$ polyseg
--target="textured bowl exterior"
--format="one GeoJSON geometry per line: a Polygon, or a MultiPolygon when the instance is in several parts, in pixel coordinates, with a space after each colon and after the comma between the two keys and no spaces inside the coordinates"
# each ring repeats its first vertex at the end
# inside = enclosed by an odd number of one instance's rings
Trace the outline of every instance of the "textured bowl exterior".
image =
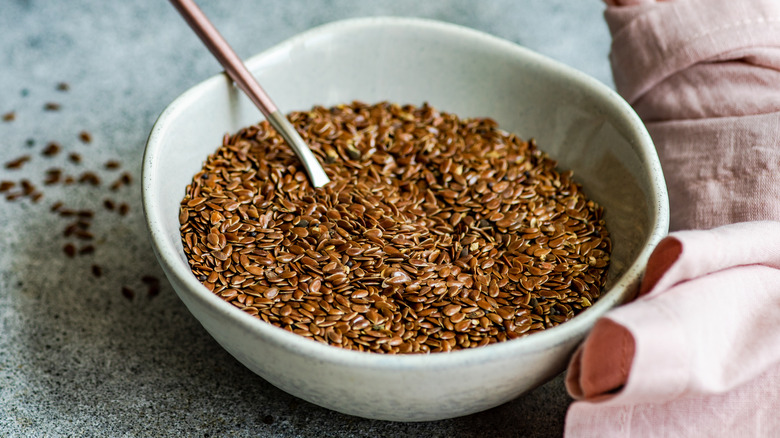
{"type": "Polygon", "coordinates": [[[341,21],[316,28],[246,61],[248,66],[283,111],[304,110],[318,104],[327,106],[357,100],[420,104],[426,101],[438,109],[464,116],[492,116],[503,129],[533,139],[566,169],[572,169],[588,195],[604,206],[614,245],[607,292],[596,304],[567,323],[524,338],[470,350],[439,354],[394,356],[349,351],[311,341],[251,317],[209,292],[190,272],[179,236],[178,210],[185,188],[208,155],[220,145],[223,134],[260,121],[262,116],[223,74],[212,77],[178,97],[160,116],[149,137],[144,157],[143,178],[144,209],[155,253],[176,293],[209,333],[233,356],[265,379],[289,393],[329,409],[363,417],[399,421],[427,421],[465,415],[497,406],[547,381],[564,369],[571,354],[599,316],[635,294],[645,263],[653,247],[668,230],[668,198],[659,162],[647,131],[630,107],[612,90],[584,74],[508,42],[473,30],[429,20],[398,18],[370,18],[341,21]]]}

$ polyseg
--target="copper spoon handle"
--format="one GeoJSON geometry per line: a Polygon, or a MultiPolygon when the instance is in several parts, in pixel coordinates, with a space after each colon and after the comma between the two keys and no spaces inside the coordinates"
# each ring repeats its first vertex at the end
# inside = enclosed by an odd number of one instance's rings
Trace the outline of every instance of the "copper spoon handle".
{"type": "Polygon", "coordinates": [[[169,0],[223,67],[228,75],[259,109],[270,123],[291,147],[302,162],[314,187],[320,187],[327,184],[329,180],[322,167],[307,145],[285,117],[278,109],[235,52],[217,30],[193,0],[169,0]]]}

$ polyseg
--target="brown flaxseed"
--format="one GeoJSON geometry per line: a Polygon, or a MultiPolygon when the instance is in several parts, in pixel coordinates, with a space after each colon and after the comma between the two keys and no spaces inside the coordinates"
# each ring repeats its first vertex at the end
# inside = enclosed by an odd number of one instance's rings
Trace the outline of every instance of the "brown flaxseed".
{"type": "Polygon", "coordinates": [[[59,183],[61,180],[62,174],[62,170],[58,168],[50,168],[46,170],[45,174],[44,185],[51,185],[59,183]]]}
{"type": "Polygon", "coordinates": [[[73,258],[76,254],[76,248],[73,244],[69,243],[64,245],[63,250],[66,255],[71,258],[73,258]]]}
{"type": "Polygon", "coordinates": [[[154,297],[158,295],[160,291],[160,281],[157,277],[150,275],[144,275],[141,279],[143,283],[147,285],[147,296],[154,297]]]}
{"type": "Polygon", "coordinates": [[[49,157],[56,155],[60,152],[61,148],[60,144],[56,142],[50,142],[46,146],[41,153],[43,155],[49,157]]]}
{"type": "Polygon", "coordinates": [[[20,169],[26,162],[30,161],[31,157],[28,155],[23,155],[5,163],[5,168],[8,169],[20,169]]]}
{"type": "Polygon", "coordinates": [[[100,185],[101,181],[99,176],[95,172],[89,171],[84,171],[78,178],[78,182],[84,184],[88,184],[94,186],[100,185]]]}
{"type": "Polygon", "coordinates": [[[382,353],[428,353],[476,347],[517,338],[567,321],[597,300],[605,283],[611,245],[599,206],[586,198],[570,172],[557,172],[555,162],[530,142],[503,131],[491,119],[462,119],[425,105],[418,107],[382,103],[370,105],[356,103],[292,113],[288,117],[321,161],[332,182],[313,190],[297,159],[266,121],[226,137],[188,187],[180,211],[182,242],[193,273],[211,291],[251,315],[295,333],[339,347],[382,353]]]}
{"type": "Polygon", "coordinates": [[[92,138],[91,134],[87,131],[81,131],[79,134],[79,138],[82,143],[88,144],[92,142],[92,138]]]}
{"type": "Polygon", "coordinates": [[[121,286],[121,292],[122,296],[129,300],[131,300],[134,298],[135,294],[134,290],[129,287],[125,286],[121,286]]]}

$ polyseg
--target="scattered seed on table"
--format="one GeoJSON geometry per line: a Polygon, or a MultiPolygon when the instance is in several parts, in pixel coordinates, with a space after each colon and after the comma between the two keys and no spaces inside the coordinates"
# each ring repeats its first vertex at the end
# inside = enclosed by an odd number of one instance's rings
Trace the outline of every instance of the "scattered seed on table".
{"type": "Polygon", "coordinates": [[[147,296],[152,297],[157,296],[160,291],[160,282],[158,278],[150,275],[144,275],[141,279],[143,283],[147,285],[147,296]]]}
{"type": "Polygon", "coordinates": [[[44,110],[47,111],[58,111],[61,109],[61,105],[58,103],[53,102],[49,102],[44,105],[44,110]]]}
{"type": "Polygon", "coordinates": [[[93,276],[97,278],[101,277],[103,272],[102,267],[96,264],[93,264],[91,267],[91,272],[93,276]]]}
{"type": "Polygon", "coordinates": [[[12,111],[4,114],[3,114],[2,118],[4,122],[9,122],[14,121],[16,117],[16,113],[12,111]]]}
{"type": "Polygon", "coordinates": [[[126,286],[122,286],[121,291],[122,294],[126,299],[131,300],[135,297],[135,292],[130,288],[126,286]]]}
{"type": "Polygon", "coordinates": [[[63,237],[68,237],[72,236],[78,227],[78,225],[76,224],[68,224],[63,230],[63,237]]]}
{"type": "Polygon", "coordinates": [[[79,134],[79,138],[83,143],[87,144],[91,143],[92,139],[92,138],[91,134],[87,131],[81,131],[79,134]]]}
{"type": "Polygon", "coordinates": [[[69,243],[68,243],[64,245],[63,250],[66,255],[71,258],[73,258],[76,254],[76,248],[73,244],[69,243]]]}
{"type": "Polygon", "coordinates": [[[43,155],[49,157],[56,155],[60,152],[61,148],[60,144],[56,142],[50,142],[46,146],[41,153],[43,155]]]}
{"type": "Polygon", "coordinates": [[[12,160],[5,163],[5,168],[10,169],[20,169],[26,162],[30,161],[31,157],[28,155],[23,155],[19,157],[16,157],[18,158],[12,160]]]}
{"type": "Polygon", "coordinates": [[[68,159],[73,163],[76,164],[80,164],[82,160],[81,155],[75,152],[73,152],[68,155],[68,159]]]}
{"type": "Polygon", "coordinates": [[[24,195],[28,195],[34,192],[35,190],[35,186],[27,179],[24,179],[20,180],[20,185],[22,189],[24,195]]]}
{"type": "Polygon", "coordinates": [[[62,174],[62,170],[58,168],[50,168],[45,171],[45,175],[44,184],[47,185],[51,185],[59,183],[61,180],[62,174]]]}
{"type": "Polygon", "coordinates": [[[118,213],[122,216],[124,216],[128,214],[130,208],[128,204],[126,203],[120,203],[118,207],[118,213]]]}
{"type": "Polygon", "coordinates": [[[123,186],[127,186],[131,184],[133,179],[130,172],[123,172],[110,186],[111,191],[116,191],[123,186]]]}
{"type": "Polygon", "coordinates": [[[120,167],[120,163],[118,161],[114,160],[110,160],[106,162],[104,166],[106,169],[113,170],[117,169],[120,167]]]}
{"type": "Polygon", "coordinates": [[[93,240],[94,238],[94,234],[84,229],[78,228],[73,231],[73,235],[79,239],[82,240],[93,240]]]}
{"type": "Polygon", "coordinates": [[[89,171],[85,171],[79,176],[78,181],[80,183],[84,183],[89,184],[93,186],[99,186],[101,181],[99,177],[96,173],[89,171]]]}
{"type": "Polygon", "coordinates": [[[159,295],[161,288],[159,284],[151,284],[147,286],[147,296],[152,297],[159,295]]]}
{"type": "Polygon", "coordinates": [[[65,82],[59,82],[56,87],[57,90],[60,91],[68,91],[70,88],[69,84],[65,82]]]}

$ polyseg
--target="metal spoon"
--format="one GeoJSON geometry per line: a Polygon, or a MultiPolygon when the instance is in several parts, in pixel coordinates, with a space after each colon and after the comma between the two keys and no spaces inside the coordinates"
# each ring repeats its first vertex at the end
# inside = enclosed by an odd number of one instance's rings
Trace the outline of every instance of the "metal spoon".
{"type": "Polygon", "coordinates": [[[249,71],[238,56],[197,5],[191,0],[169,0],[224,68],[227,74],[252,101],[276,130],[293,150],[302,162],[313,186],[320,187],[328,183],[329,179],[320,164],[307,145],[286,118],[279,110],[249,71]]]}

